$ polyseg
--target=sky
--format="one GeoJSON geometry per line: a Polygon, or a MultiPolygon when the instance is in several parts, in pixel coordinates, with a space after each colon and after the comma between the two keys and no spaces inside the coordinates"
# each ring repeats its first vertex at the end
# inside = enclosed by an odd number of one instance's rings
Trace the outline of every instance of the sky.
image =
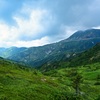
{"type": "Polygon", "coordinates": [[[40,46],[56,42],[67,38],[71,35],[76,31],[80,30],[84,30],[94,28],[100,29],[100,0],[0,0],[0,47],[9,47],[13,46],[22,47],[27,47],[40,46]]]}

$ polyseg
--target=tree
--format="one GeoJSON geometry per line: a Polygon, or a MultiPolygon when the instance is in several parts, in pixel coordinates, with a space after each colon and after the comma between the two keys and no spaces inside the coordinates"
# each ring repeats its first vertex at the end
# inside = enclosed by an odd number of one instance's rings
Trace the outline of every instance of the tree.
{"type": "Polygon", "coordinates": [[[98,74],[97,77],[97,79],[94,85],[100,85],[100,74],[98,74]]]}
{"type": "Polygon", "coordinates": [[[75,90],[75,94],[78,96],[80,93],[80,84],[81,84],[83,80],[82,76],[78,73],[75,74],[77,75],[73,78],[73,82],[72,85],[75,90]]]}

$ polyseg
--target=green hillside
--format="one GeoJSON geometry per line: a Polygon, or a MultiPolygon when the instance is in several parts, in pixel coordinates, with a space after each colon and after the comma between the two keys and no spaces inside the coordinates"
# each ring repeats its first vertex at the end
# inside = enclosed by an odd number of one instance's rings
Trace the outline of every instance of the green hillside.
{"type": "Polygon", "coordinates": [[[74,91],[73,92],[73,88],[70,89],[67,85],[60,83],[58,77],[56,77],[46,76],[42,74],[38,71],[33,69],[27,68],[18,64],[12,63],[14,62],[7,61],[1,58],[0,59],[0,100],[66,100],[66,98],[70,98],[74,91]]]}
{"type": "MultiPolygon", "coordinates": [[[[57,70],[57,69],[49,71],[50,72],[46,72],[43,74],[53,77],[58,77],[60,83],[64,84],[65,85],[69,86],[70,90],[72,87],[74,90],[73,93],[70,94],[73,95],[69,97],[71,97],[71,100],[99,100],[100,98],[100,63],[93,63],[95,64],[90,64],[83,66],[85,67],[81,66],[77,66],[72,68],[64,68],[57,70]],[[79,92],[78,96],[75,95],[75,91],[76,90],[74,86],[76,85],[78,86],[79,84],[79,92]],[[80,84],[76,83],[81,79],[80,83],[79,81],[80,84]]],[[[69,100],[68,98],[67,100],[69,100]]]]}

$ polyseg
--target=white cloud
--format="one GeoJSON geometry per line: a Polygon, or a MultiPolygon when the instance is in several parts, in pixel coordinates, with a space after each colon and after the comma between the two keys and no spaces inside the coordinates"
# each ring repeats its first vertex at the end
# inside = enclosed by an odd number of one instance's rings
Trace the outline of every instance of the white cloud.
{"type": "Polygon", "coordinates": [[[95,26],[97,27],[92,27],[95,29],[100,29],[100,26],[95,26]]]}
{"type": "Polygon", "coordinates": [[[49,41],[50,41],[48,37],[43,37],[43,38],[35,40],[29,41],[22,41],[8,42],[2,42],[4,46],[5,45],[7,47],[11,46],[24,47],[28,47],[37,46],[41,46],[49,43],[49,41]]]}
{"type": "MultiPolygon", "coordinates": [[[[45,37],[46,33],[47,28],[48,29],[51,22],[52,18],[48,11],[47,11],[43,9],[33,9],[32,11],[32,8],[30,12],[29,10],[28,18],[26,18],[23,16],[19,16],[18,14],[15,16],[13,16],[14,21],[16,22],[16,26],[10,26],[3,22],[0,22],[0,46],[29,46],[27,47],[33,46],[37,46],[42,45],[49,42],[48,41],[47,37],[45,37]],[[40,38],[42,39],[39,39],[40,38]]],[[[26,14],[28,13],[26,12],[22,12],[26,14]]]]}
{"type": "Polygon", "coordinates": [[[60,29],[60,33],[59,33],[62,41],[62,39],[66,39],[79,29],[77,25],[77,27],[75,26],[71,26],[61,25],[60,29]],[[63,34],[63,35],[62,36],[62,34],[63,34]]]}
{"type": "Polygon", "coordinates": [[[6,40],[7,37],[8,39],[9,31],[9,27],[6,25],[2,23],[0,25],[0,35],[1,39],[0,40],[6,40]]]}
{"type": "MultiPolygon", "coordinates": [[[[30,15],[29,18],[29,19],[22,18],[18,17],[14,17],[14,18],[16,21],[18,25],[19,34],[23,34],[23,35],[27,40],[28,38],[31,39],[31,35],[34,39],[35,38],[44,33],[45,32],[48,25],[46,25],[47,21],[48,21],[50,20],[45,20],[45,18],[46,16],[48,17],[50,16],[47,16],[49,14],[48,13],[46,10],[33,10],[30,15]]],[[[21,36],[20,38],[22,39],[21,36]]]]}
{"type": "Polygon", "coordinates": [[[23,46],[28,47],[37,46],[41,46],[45,44],[48,44],[49,42],[49,38],[47,37],[43,37],[43,38],[35,40],[29,41],[17,41],[15,45],[13,46],[21,47],[25,47],[23,46]]]}

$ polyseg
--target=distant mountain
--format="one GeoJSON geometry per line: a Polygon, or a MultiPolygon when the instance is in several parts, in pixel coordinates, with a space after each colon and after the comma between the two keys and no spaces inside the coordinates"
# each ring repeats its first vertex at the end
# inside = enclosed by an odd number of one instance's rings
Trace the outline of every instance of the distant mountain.
{"type": "Polygon", "coordinates": [[[82,52],[92,47],[96,44],[100,42],[100,30],[96,29],[89,29],[91,30],[82,31],[78,31],[76,32],[71,36],[69,38],[62,41],[56,43],[50,44],[43,46],[36,47],[24,48],[14,48],[16,49],[9,48],[5,50],[7,51],[3,51],[3,49],[0,50],[1,54],[0,52],[0,55],[3,57],[13,60],[27,64],[33,66],[40,66],[46,63],[51,63],[56,61],[57,62],[63,60],[67,60],[71,57],[72,57],[78,53],[82,52]]]}
{"type": "Polygon", "coordinates": [[[19,48],[15,47],[12,47],[8,48],[0,48],[0,56],[4,58],[9,58],[9,57],[14,55],[25,50],[27,48],[23,47],[19,48]]]}

